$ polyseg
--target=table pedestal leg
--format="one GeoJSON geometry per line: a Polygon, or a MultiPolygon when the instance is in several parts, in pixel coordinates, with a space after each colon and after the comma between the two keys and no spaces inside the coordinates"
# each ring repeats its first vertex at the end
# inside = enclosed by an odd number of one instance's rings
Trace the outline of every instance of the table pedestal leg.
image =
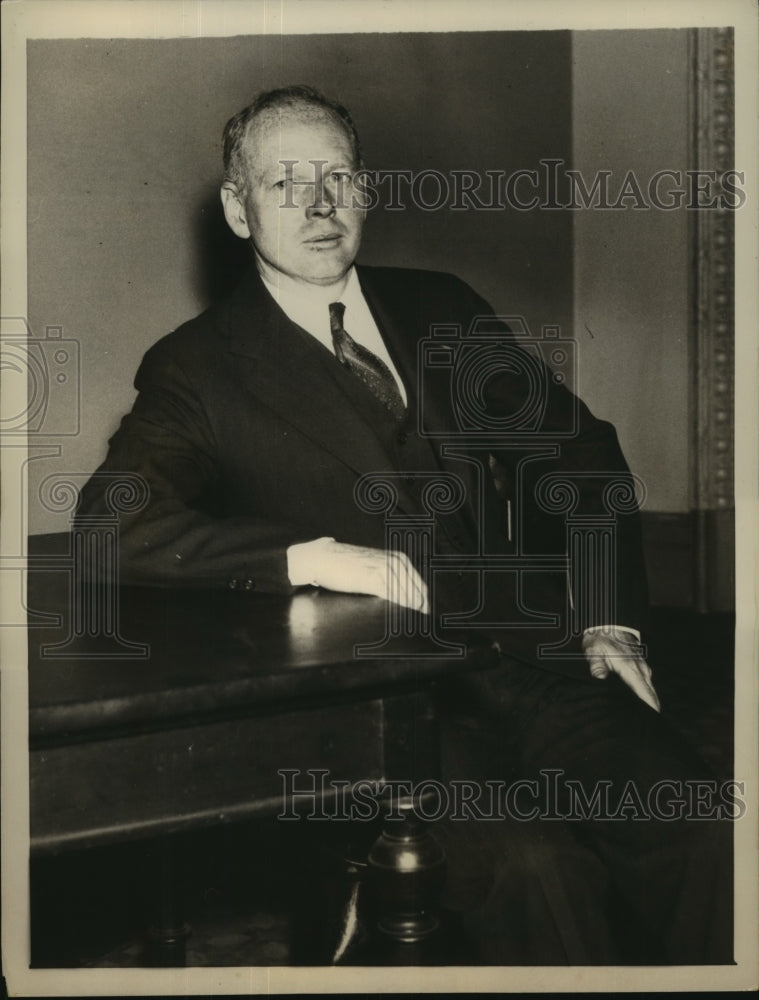
{"type": "Polygon", "coordinates": [[[182,866],[178,853],[182,847],[172,838],[162,838],[157,847],[157,855],[154,860],[155,879],[151,888],[152,919],[147,931],[147,958],[149,966],[160,967],[184,967],[186,963],[185,952],[186,941],[191,932],[188,924],[183,921],[182,888],[180,878],[182,866]]]}
{"type": "Polygon", "coordinates": [[[400,802],[397,816],[387,818],[382,831],[369,852],[369,877],[373,900],[376,908],[378,930],[395,944],[414,945],[426,939],[436,932],[440,926],[439,899],[445,877],[445,855],[441,847],[430,831],[427,823],[414,816],[412,800],[400,802]]]}

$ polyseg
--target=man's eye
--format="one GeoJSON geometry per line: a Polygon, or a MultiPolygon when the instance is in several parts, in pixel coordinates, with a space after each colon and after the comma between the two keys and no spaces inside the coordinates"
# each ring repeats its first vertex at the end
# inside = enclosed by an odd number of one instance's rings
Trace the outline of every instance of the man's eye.
{"type": "Polygon", "coordinates": [[[279,189],[283,189],[293,182],[291,178],[286,178],[275,182],[274,187],[279,189]]]}
{"type": "Polygon", "coordinates": [[[334,180],[339,183],[346,182],[350,180],[351,176],[350,172],[344,171],[334,171],[331,175],[334,180]]]}

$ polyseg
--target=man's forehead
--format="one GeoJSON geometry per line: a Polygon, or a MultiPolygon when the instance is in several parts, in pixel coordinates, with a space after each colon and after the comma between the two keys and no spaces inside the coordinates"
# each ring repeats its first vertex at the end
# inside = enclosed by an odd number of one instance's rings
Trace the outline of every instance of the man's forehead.
{"type": "Polygon", "coordinates": [[[327,109],[307,105],[277,109],[267,109],[252,120],[248,127],[244,142],[247,151],[254,154],[257,147],[265,155],[279,154],[284,142],[297,141],[316,144],[337,142],[351,148],[351,140],[342,122],[327,109]]]}

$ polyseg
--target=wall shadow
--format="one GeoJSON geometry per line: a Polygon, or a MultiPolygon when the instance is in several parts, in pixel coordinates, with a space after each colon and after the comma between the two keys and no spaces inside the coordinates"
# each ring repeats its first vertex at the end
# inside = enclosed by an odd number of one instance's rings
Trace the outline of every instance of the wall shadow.
{"type": "Polygon", "coordinates": [[[195,281],[197,294],[207,305],[216,301],[227,293],[237,284],[250,261],[252,252],[249,244],[234,235],[227,225],[218,194],[218,189],[214,188],[205,192],[194,215],[195,223],[193,235],[196,255],[195,281]]]}

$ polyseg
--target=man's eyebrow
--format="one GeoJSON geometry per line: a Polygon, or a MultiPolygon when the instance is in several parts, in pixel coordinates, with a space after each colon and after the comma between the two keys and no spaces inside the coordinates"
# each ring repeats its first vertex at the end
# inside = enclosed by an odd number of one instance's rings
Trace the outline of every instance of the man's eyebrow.
{"type": "Polygon", "coordinates": [[[277,183],[284,180],[294,180],[299,183],[308,183],[317,181],[319,177],[323,177],[335,172],[354,173],[357,169],[351,161],[342,159],[333,161],[315,158],[313,161],[309,160],[280,161],[276,168],[272,171],[271,180],[277,183]]]}
{"type": "Polygon", "coordinates": [[[312,157],[314,158],[296,159],[284,159],[277,161],[277,167],[286,171],[296,168],[301,165],[327,167],[346,167],[354,170],[353,160],[340,158],[333,160],[320,157],[312,157]]]}

